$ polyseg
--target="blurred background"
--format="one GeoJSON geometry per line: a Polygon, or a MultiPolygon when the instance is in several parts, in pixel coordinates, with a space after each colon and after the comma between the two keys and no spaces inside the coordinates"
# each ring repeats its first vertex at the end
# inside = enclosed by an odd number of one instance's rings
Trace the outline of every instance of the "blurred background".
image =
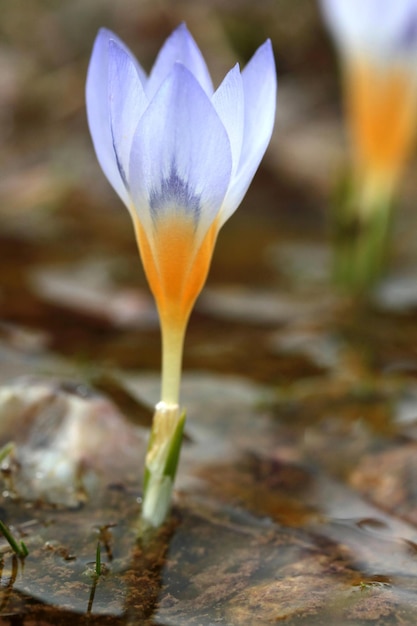
{"type": "Polygon", "coordinates": [[[94,0],[90,2],[33,0],[30,4],[1,2],[0,41],[0,312],[2,321],[48,332],[48,344],[52,348],[88,357],[90,343],[96,357],[113,357],[115,348],[125,365],[138,366],[158,363],[159,355],[156,321],[137,253],[129,216],[102,173],[96,161],[86,121],[84,91],[87,66],[96,32],[102,25],[115,31],[131,48],[146,70],[150,69],[158,51],[167,36],[181,21],[185,21],[205,56],[216,85],[237,60],[243,66],[266,37],[272,38],[279,77],[278,117],[270,149],[241,208],[221,234],[208,285],[224,282],[260,286],[279,280],[281,268],[268,246],[283,238],[287,245],[291,238],[323,239],[326,231],[328,197],[344,156],[335,58],[314,2],[299,0],[212,2],[129,1],[94,0]],[[140,355],[129,340],[127,346],[106,346],[116,326],[121,341],[123,326],[147,327],[142,342],[153,344],[140,355]],[[97,347],[94,337],[98,332],[100,341],[97,347]]]}
{"type": "MultiPolygon", "coordinates": [[[[276,301],[277,296],[305,285],[329,284],[329,217],[332,194],[347,158],[342,119],[341,92],[336,54],[322,23],[317,4],[309,0],[278,0],[214,2],[124,0],[61,1],[35,0],[29,4],[1,2],[0,41],[0,314],[2,322],[34,330],[51,349],[83,359],[107,360],[126,367],[159,367],[159,338],[157,321],[138,257],[129,216],[97,165],[86,121],[84,91],[87,66],[96,32],[102,25],[117,32],[149,71],[162,43],[178,23],[185,21],[205,56],[216,85],[237,59],[243,66],[266,37],[272,38],[279,79],[277,122],[269,150],[241,207],[220,233],[207,288],[194,314],[186,349],[186,366],[193,366],[204,352],[203,365],[210,368],[217,360],[211,347],[199,345],[214,329],[219,342],[230,340],[222,335],[219,314],[230,331],[224,317],[253,318],[252,322],[279,321],[288,315],[276,301]],[[267,296],[256,301],[233,289],[240,285],[244,289],[268,290],[267,296]]],[[[413,167],[409,167],[400,192],[391,269],[401,268],[400,280],[390,285],[385,300],[413,308],[417,299],[413,269],[416,259],[413,167]]],[[[270,374],[261,374],[276,382],[277,375],[275,366],[270,374]]]]}

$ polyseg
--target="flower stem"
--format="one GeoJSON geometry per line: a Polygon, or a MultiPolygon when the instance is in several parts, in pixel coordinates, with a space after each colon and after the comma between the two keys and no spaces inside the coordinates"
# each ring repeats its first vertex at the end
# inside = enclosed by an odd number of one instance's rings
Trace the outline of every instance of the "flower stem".
{"type": "Polygon", "coordinates": [[[180,327],[162,323],[162,378],[161,401],[156,405],[146,457],[143,491],[142,518],[145,527],[157,528],[164,522],[169,510],[171,498],[181,447],[183,431],[185,420],[185,413],[180,411],[179,398],[183,345],[185,330],[185,324],[180,327]]]}
{"type": "Polygon", "coordinates": [[[171,405],[179,405],[179,395],[181,375],[183,347],[186,324],[178,325],[169,324],[161,320],[162,336],[162,378],[161,401],[171,405]]]}
{"type": "Polygon", "coordinates": [[[370,290],[381,277],[385,268],[389,239],[389,231],[392,203],[389,194],[381,194],[361,199],[349,192],[345,198],[341,198],[338,204],[334,222],[334,241],[333,276],[337,285],[352,295],[363,296],[370,290]]]}

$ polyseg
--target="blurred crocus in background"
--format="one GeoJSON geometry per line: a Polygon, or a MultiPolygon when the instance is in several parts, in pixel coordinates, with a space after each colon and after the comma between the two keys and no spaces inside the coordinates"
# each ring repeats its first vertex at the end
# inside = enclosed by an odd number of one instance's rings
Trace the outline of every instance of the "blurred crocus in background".
{"type": "Polygon", "coordinates": [[[336,209],[335,222],[335,278],[353,291],[366,291],[380,276],[384,268],[392,202],[405,164],[413,145],[417,118],[417,0],[321,0],[322,13],[340,51],[346,113],[346,121],[350,144],[352,167],[345,193],[336,209]]]}
{"type": "Polygon", "coordinates": [[[144,269],[158,308],[162,335],[162,375],[161,400],[156,406],[145,466],[142,518],[149,525],[158,527],[167,515],[180,450],[184,420],[179,398],[183,342],[189,315],[206,279],[217,235],[221,227],[240,204],[267,148],[274,124],[276,100],[276,73],[271,44],[268,40],[256,52],[242,72],[236,64],[215,91],[203,57],[185,25],[180,25],[162,46],[149,77],[119,37],[104,29],[100,30],[95,42],[88,72],[86,91],[88,121],[98,160],[107,178],[130,212],[144,269]]]}

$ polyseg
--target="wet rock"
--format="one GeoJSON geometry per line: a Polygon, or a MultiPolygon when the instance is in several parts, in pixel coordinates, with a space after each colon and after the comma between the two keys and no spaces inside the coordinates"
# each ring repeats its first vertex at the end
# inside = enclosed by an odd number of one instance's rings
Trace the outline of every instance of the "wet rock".
{"type": "MultiPolygon", "coordinates": [[[[267,248],[266,257],[270,264],[301,287],[311,286],[312,284],[323,285],[327,285],[330,277],[331,263],[331,253],[330,246],[323,243],[307,241],[306,242],[292,241],[289,243],[284,240],[278,244],[272,244],[267,248]]],[[[326,294],[327,299],[330,294],[326,294]]]]}
{"type": "Polygon", "coordinates": [[[44,500],[55,504],[76,505],[92,495],[106,484],[124,482],[137,476],[141,469],[145,447],[144,431],[131,425],[110,401],[79,384],[48,380],[24,378],[0,387],[0,440],[3,444],[12,441],[15,445],[15,451],[3,464],[3,473],[8,476],[7,493],[29,500],[44,500]]]}
{"type": "Polygon", "coordinates": [[[219,318],[232,319],[249,323],[266,325],[287,323],[322,315],[327,313],[334,300],[328,297],[323,297],[318,300],[314,300],[296,294],[280,293],[257,289],[248,289],[237,286],[229,285],[224,287],[205,289],[198,304],[198,309],[219,318]]]}
{"type": "Polygon", "coordinates": [[[236,516],[236,511],[208,511],[203,508],[193,514],[186,512],[171,541],[167,562],[164,573],[164,593],[155,617],[156,624],[201,624],[207,626],[218,622],[238,626],[267,625],[281,620],[316,615],[324,606],[346,591],[346,582],[353,579],[348,563],[341,562],[336,577],[335,560],[337,546],[328,545],[326,555],[320,550],[313,539],[302,532],[286,529],[249,515],[244,519],[236,516]],[[178,580],[177,575],[180,570],[183,579],[178,580]]]}
{"type": "Polygon", "coordinates": [[[377,305],[383,309],[394,312],[404,312],[417,310],[417,292],[416,271],[412,273],[399,275],[394,275],[386,279],[379,287],[375,293],[374,299],[377,305]]]}
{"type": "Polygon", "coordinates": [[[314,329],[308,328],[295,329],[287,329],[287,332],[278,332],[271,337],[271,349],[279,353],[286,354],[303,354],[310,358],[318,367],[329,368],[334,368],[339,364],[340,358],[340,343],[337,338],[318,332],[314,329]]]}
{"type": "Polygon", "coordinates": [[[144,327],[156,325],[156,316],[155,309],[150,295],[139,290],[117,287],[111,277],[111,273],[118,269],[114,258],[110,261],[103,259],[94,259],[83,263],[60,267],[43,267],[32,272],[31,279],[32,286],[39,295],[48,301],[58,305],[108,322],[119,327],[144,327]]]}
{"type": "Polygon", "coordinates": [[[398,605],[398,599],[394,591],[381,584],[363,584],[360,587],[356,597],[356,602],[347,612],[348,617],[352,619],[365,621],[371,623],[382,623],[378,620],[392,616],[398,605]]]}
{"type": "Polygon", "coordinates": [[[411,522],[417,525],[417,444],[409,443],[381,452],[364,456],[360,463],[350,475],[350,482],[353,487],[380,508],[411,522]]]}

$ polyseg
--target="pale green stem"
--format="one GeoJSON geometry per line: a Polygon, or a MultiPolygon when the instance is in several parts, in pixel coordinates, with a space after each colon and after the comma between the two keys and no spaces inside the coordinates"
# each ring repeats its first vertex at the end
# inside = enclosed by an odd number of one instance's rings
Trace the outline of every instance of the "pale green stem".
{"type": "Polygon", "coordinates": [[[169,405],[179,405],[179,396],[181,376],[183,348],[185,332],[186,322],[181,325],[175,325],[169,324],[161,320],[162,344],[162,378],[161,401],[169,405]]]}
{"type": "Polygon", "coordinates": [[[384,270],[388,246],[389,232],[392,202],[392,192],[390,188],[384,188],[381,183],[377,185],[364,185],[347,189],[345,195],[340,198],[337,206],[334,224],[335,234],[334,277],[339,286],[356,296],[366,296],[368,292],[382,276],[384,270]]]}
{"type": "Polygon", "coordinates": [[[179,399],[183,346],[186,322],[180,326],[165,323],[161,320],[162,334],[162,378],[161,401],[156,405],[146,457],[142,509],[142,520],[145,526],[157,528],[165,521],[171,502],[171,498],[182,441],[182,436],[185,419],[185,414],[180,412],[179,399]]]}

